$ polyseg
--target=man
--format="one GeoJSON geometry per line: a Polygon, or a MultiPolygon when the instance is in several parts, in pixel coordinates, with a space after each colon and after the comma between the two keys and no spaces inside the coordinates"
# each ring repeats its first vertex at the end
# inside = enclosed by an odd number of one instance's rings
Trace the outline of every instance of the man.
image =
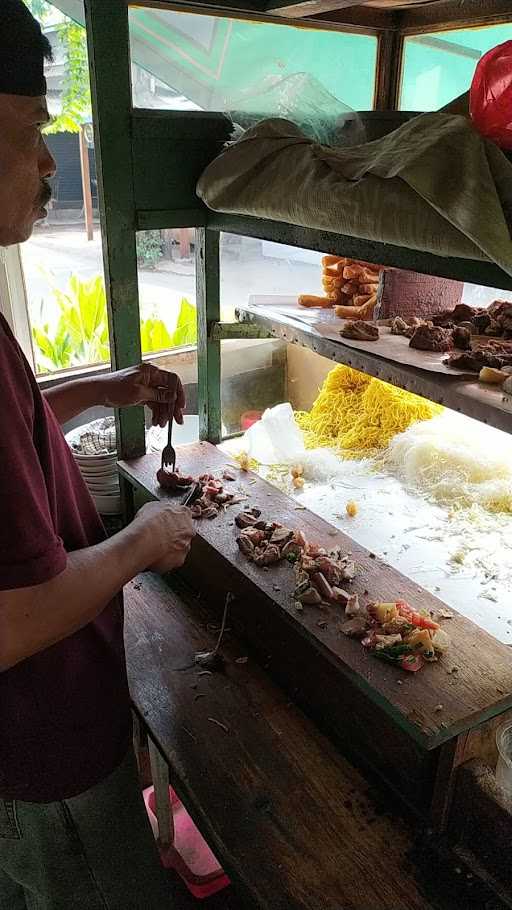
{"type": "MultiPolygon", "coordinates": [[[[126,910],[130,908],[154,910],[168,906],[168,891],[143,806],[131,747],[130,712],[123,645],[122,610],[118,595],[124,584],[144,569],[165,572],[184,563],[194,533],[189,510],[155,502],[143,507],[129,526],[108,540],[58,425],[93,405],[150,405],[154,422],[164,426],[173,403],[175,420],[182,423],[183,391],[179,378],[147,365],[102,377],[73,381],[50,391],[44,399],[25,360],[4,319],[0,319],[0,910],[126,910]]],[[[40,133],[48,119],[42,64],[51,48],[21,0],[0,0],[0,246],[26,241],[51,195],[47,181],[56,167],[40,133]]]]}

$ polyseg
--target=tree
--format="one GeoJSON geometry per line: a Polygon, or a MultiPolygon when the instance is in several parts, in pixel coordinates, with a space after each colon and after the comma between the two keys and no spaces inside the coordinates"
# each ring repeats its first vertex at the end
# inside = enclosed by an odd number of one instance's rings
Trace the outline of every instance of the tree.
{"type": "MultiPolygon", "coordinates": [[[[46,129],[46,133],[71,132],[79,132],[82,123],[91,117],[91,102],[89,78],[86,35],[85,28],[63,15],[63,21],[58,24],[59,39],[65,52],[67,62],[61,101],[61,112],[46,129]]],[[[54,9],[53,5],[46,0],[23,0],[32,13],[44,27],[54,9]]]]}

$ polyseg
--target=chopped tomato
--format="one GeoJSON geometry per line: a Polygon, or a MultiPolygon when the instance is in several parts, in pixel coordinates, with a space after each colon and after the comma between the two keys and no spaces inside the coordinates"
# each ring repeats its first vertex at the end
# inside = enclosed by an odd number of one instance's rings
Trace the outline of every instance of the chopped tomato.
{"type": "Polygon", "coordinates": [[[400,664],[401,668],[410,672],[416,672],[422,668],[424,664],[423,658],[419,655],[407,655],[400,660],[400,664]]]}
{"type": "Polygon", "coordinates": [[[427,616],[412,610],[409,604],[403,601],[396,602],[396,607],[400,615],[408,620],[413,625],[422,629],[436,630],[440,628],[439,624],[427,616]]]}

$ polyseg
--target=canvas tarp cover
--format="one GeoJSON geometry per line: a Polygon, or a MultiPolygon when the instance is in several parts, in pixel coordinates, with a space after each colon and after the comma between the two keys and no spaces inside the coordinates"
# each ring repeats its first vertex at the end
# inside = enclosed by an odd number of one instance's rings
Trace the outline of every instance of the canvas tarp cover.
{"type": "Polygon", "coordinates": [[[205,169],[197,185],[198,196],[214,211],[253,216],[411,248],[443,256],[490,260],[512,275],[512,242],[508,221],[512,221],[512,164],[496,145],[482,138],[465,117],[439,113],[420,115],[382,139],[352,148],[330,148],[311,141],[290,121],[268,118],[245,132],[240,140],[230,145],[205,169]]]}

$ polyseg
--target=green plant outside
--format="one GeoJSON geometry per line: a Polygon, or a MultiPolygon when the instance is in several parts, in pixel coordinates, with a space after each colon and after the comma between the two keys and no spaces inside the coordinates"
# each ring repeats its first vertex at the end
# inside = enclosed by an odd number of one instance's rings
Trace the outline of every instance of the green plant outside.
{"type": "Polygon", "coordinates": [[[152,231],[146,231],[137,233],[136,241],[138,266],[150,268],[155,268],[156,264],[163,258],[163,243],[160,231],[154,230],[152,231]]]}
{"type": "MultiPolygon", "coordinates": [[[[91,116],[91,102],[86,35],[85,29],[80,25],[65,17],[63,22],[58,25],[59,37],[66,56],[67,65],[65,71],[60,113],[45,130],[46,133],[79,132],[82,124],[90,120],[91,116]]],[[[25,4],[36,18],[44,25],[52,11],[52,5],[46,0],[24,0],[25,4]]]]}
{"type": "MultiPolygon", "coordinates": [[[[54,287],[52,292],[59,309],[59,317],[55,328],[51,330],[47,323],[33,326],[32,331],[37,373],[46,373],[69,368],[107,363],[110,355],[106,298],[103,278],[99,275],[89,280],[82,280],[73,275],[66,292],[54,287]]],[[[171,331],[162,319],[151,317],[140,321],[142,353],[148,355],[182,346],[197,344],[197,328],[196,307],[186,299],[182,298],[176,326],[171,331]]]]}

